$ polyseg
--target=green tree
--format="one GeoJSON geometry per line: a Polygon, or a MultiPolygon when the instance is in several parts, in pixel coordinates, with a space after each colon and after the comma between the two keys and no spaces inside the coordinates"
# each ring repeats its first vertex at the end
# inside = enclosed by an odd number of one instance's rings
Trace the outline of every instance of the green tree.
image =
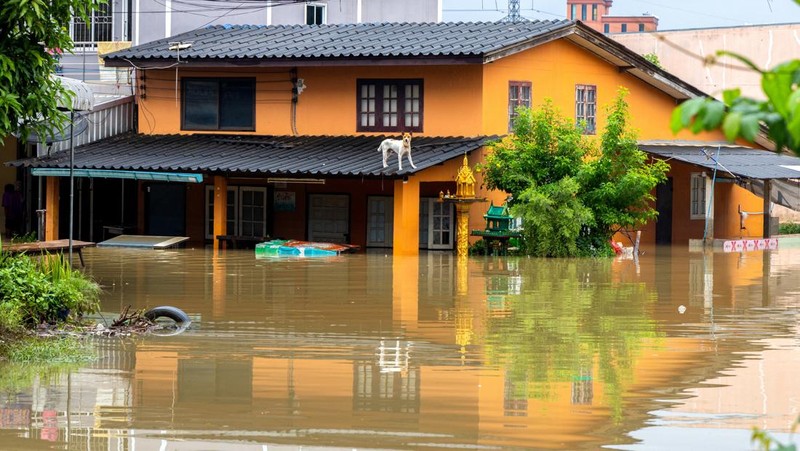
{"type": "Polygon", "coordinates": [[[656,218],[657,213],[651,205],[654,200],[653,189],[666,180],[666,173],[669,169],[668,164],[660,160],[649,162],[645,153],[638,148],[637,136],[629,127],[629,114],[626,101],[627,90],[621,88],[617,97],[607,110],[607,123],[602,138],[600,157],[588,162],[583,168],[581,176],[584,193],[583,197],[585,204],[593,206],[595,226],[599,231],[608,231],[612,234],[622,229],[635,229],[656,218]]]}
{"type": "Polygon", "coordinates": [[[62,129],[67,121],[67,116],[59,110],[59,99],[70,99],[71,95],[59,82],[51,77],[56,67],[56,60],[51,52],[69,52],[74,47],[67,26],[73,17],[87,19],[89,12],[106,0],[4,0],[0,6],[0,137],[16,132],[20,133],[24,141],[32,130],[41,135],[47,135],[55,128],[62,129]]]}
{"type": "Polygon", "coordinates": [[[519,109],[514,125],[514,133],[495,145],[485,164],[485,178],[488,188],[504,190],[512,195],[512,212],[523,219],[524,247],[527,253],[538,256],[559,257],[610,254],[609,242],[614,233],[622,229],[637,228],[657,215],[651,205],[653,188],[664,180],[668,166],[662,162],[649,163],[645,154],[638,149],[636,136],[628,127],[629,117],[625,97],[628,92],[622,89],[608,110],[608,120],[598,150],[595,141],[583,135],[583,127],[562,116],[549,100],[538,110],[519,109]]]}
{"type": "MultiPolygon", "coordinates": [[[[800,83],[800,60],[791,60],[778,65],[770,70],[763,70],[746,57],[730,51],[717,51],[716,57],[732,57],[761,75],[761,87],[767,99],[761,100],[742,96],[739,88],[724,90],[722,94],[723,102],[707,97],[697,97],[684,102],[673,111],[670,128],[676,133],[684,128],[696,133],[703,131],[722,130],[729,141],[741,138],[752,143],[763,126],[766,128],[767,135],[775,143],[778,153],[786,147],[800,156],[800,92],[797,87],[800,83]]],[[[799,6],[800,0],[794,0],[799,6]]]]}

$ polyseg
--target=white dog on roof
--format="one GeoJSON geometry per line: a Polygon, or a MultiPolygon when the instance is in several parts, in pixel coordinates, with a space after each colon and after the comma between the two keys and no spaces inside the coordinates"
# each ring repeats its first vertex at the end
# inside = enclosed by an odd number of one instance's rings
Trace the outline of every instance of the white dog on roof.
{"type": "Polygon", "coordinates": [[[389,139],[384,139],[377,150],[382,153],[383,161],[383,166],[384,168],[388,167],[387,159],[392,152],[395,152],[398,156],[398,170],[402,170],[402,161],[403,155],[407,155],[411,167],[417,169],[413,162],[411,154],[411,133],[404,133],[402,139],[403,140],[389,139]]]}

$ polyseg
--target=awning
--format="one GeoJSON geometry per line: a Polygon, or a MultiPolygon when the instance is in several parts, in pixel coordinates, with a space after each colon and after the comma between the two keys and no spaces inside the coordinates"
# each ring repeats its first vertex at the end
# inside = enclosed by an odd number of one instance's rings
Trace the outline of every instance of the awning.
{"type": "Polygon", "coordinates": [[[92,109],[94,105],[94,96],[91,88],[87,84],[75,79],[53,75],[52,78],[60,82],[65,89],[74,93],[70,102],[64,98],[58,98],[59,107],[67,110],[80,111],[87,111],[92,109]]]}
{"type": "MultiPolygon", "coordinates": [[[[83,170],[140,171],[163,173],[224,173],[229,175],[248,176],[317,178],[324,177],[350,177],[397,178],[430,168],[478,149],[497,138],[490,136],[468,137],[443,137],[415,136],[411,142],[415,169],[404,158],[402,171],[398,171],[397,156],[390,158],[388,167],[384,168],[379,145],[387,136],[362,135],[356,136],[285,136],[196,134],[192,135],[149,135],[130,133],[115,136],[77,147],[74,156],[74,168],[83,170]]],[[[46,156],[13,161],[4,164],[11,167],[61,169],[69,169],[69,155],[61,150],[46,156]]]]}
{"type": "Polygon", "coordinates": [[[800,179],[800,158],[765,150],[751,148],[728,143],[683,141],[643,141],[638,143],[641,150],[668,161],[674,160],[712,170],[716,168],[718,177],[723,177],[754,180],[777,180],[800,179]]]}
{"type": "MultiPolygon", "coordinates": [[[[158,172],[115,170],[81,169],[73,169],[73,176],[78,177],[126,179],[150,181],[163,181],[193,183],[202,183],[203,179],[203,174],[158,172]]],[[[67,168],[31,168],[31,174],[35,176],[45,176],[66,177],[70,175],[70,170],[67,168]]]]}

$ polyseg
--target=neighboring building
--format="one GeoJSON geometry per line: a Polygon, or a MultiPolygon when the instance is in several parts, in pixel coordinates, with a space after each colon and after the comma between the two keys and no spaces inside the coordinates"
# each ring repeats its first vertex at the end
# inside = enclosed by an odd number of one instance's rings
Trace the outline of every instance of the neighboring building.
{"type": "Polygon", "coordinates": [[[743,95],[758,98],[765,98],[761,88],[761,77],[759,73],[744,67],[741,63],[730,57],[715,57],[717,51],[724,50],[737,53],[747,58],[760,67],[766,69],[774,68],[777,64],[796,58],[800,51],[800,42],[797,38],[800,33],[800,24],[763,25],[660,31],[656,33],[637,33],[633,34],[615,33],[608,36],[639,54],[651,54],[656,55],[662,67],[706,93],[721,99],[722,90],[740,87],[743,95]],[[719,64],[709,64],[711,60],[716,58],[719,64]]]}
{"type": "MultiPolygon", "coordinates": [[[[135,233],[189,236],[194,243],[219,243],[216,236],[270,237],[347,242],[366,247],[393,248],[396,254],[415,254],[421,249],[452,249],[455,242],[454,206],[439,202],[439,192],[456,192],[454,179],[466,153],[471,166],[484,160],[485,142],[508,132],[514,105],[539,105],[547,98],[588,125],[587,133],[598,138],[605,124],[604,108],[616,97],[619,87],[626,87],[632,122],[648,153],[671,162],[670,181],[657,190],[659,221],[644,228],[643,241],[686,244],[690,238],[742,236],[761,236],[761,218],[753,215],[743,223],[736,208],[753,213],[763,206],[762,200],[742,187],[749,181],[800,176],[798,159],[772,160],[777,155],[723,145],[717,158],[701,158],[725,140],[721,133],[673,135],[668,127],[675,104],[704,93],[646,61],[643,57],[579,22],[565,20],[507,23],[363,24],[308,26],[212,26],[111,54],[105,60],[110,67],[137,67],[138,134],[121,135],[80,147],[74,164],[87,176],[98,176],[93,198],[79,194],[85,203],[121,209],[119,222],[135,233]],[[398,137],[404,131],[413,131],[413,158],[417,167],[383,168],[378,146],[385,137],[398,137]],[[114,181],[106,170],[121,171],[133,180],[114,181]],[[173,42],[192,43],[177,54],[173,42]],[[201,179],[201,184],[175,183],[201,179]],[[676,142],[673,138],[704,141],[676,142]],[[713,172],[724,164],[726,171],[713,172]]],[[[69,165],[62,152],[46,158],[13,163],[34,167],[38,175],[47,176],[48,237],[64,236],[65,220],[58,221],[58,192],[67,185],[58,178],[69,165]]],[[[472,208],[469,229],[483,229],[485,208],[472,208]]],[[[506,195],[481,188],[477,194],[501,205],[506,195]]],[[[85,209],[82,220],[96,223],[85,209]]]]}
{"type": "Polygon", "coordinates": [[[316,0],[312,1],[296,0],[265,0],[261,2],[221,2],[217,0],[196,0],[189,2],[174,0],[110,0],[92,13],[88,21],[76,19],[69,25],[71,35],[75,43],[75,53],[62,56],[62,70],[64,75],[90,82],[103,81],[115,85],[128,83],[128,71],[119,72],[104,68],[99,64],[98,55],[132,45],[138,45],[212,25],[276,25],[399,22],[440,22],[442,18],[442,0],[406,0],[399,2],[392,0],[316,0]]]}
{"type": "Polygon", "coordinates": [[[613,0],[567,0],[567,19],[574,20],[579,20],[596,30],[605,33],[623,33],[646,32],[657,30],[658,24],[658,18],[648,14],[644,14],[640,16],[615,16],[609,15],[613,0]]]}
{"type": "MultiPolygon", "coordinates": [[[[770,69],[783,62],[795,59],[800,52],[800,43],[797,38],[800,33],[800,24],[760,25],[664,31],[656,33],[611,33],[610,37],[638,53],[656,55],[662,67],[706,93],[721,100],[724,89],[741,88],[742,95],[759,99],[765,98],[761,85],[761,74],[747,68],[731,57],[714,58],[717,51],[724,50],[735,52],[747,58],[761,68],[770,69]],[[714,59],[719,62],[715,64],[709,62],[714,59]]],[[[800,197],[797,183],[775,183],[779,191],[773,193],[773,201],[782,201],[783,205],[773,205],[773,214],[783,222],[800,222],[800,197]]]]}

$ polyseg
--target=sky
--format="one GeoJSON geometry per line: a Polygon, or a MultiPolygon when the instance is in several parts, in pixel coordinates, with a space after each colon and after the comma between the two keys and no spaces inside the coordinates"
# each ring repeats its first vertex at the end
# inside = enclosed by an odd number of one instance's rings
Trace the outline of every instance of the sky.
{"type": "MultiPolygon", "coordinates": [[[[628,16],[645,14],[656,15],[659,19],[659,30],[668,30],[782,23],[800,23],[800,6],[793,0],[614,0],[611,10],[611,16],[628,16]]],[[[443,0],[443,20],[448,22],[467,21],[493,21],[501,19],[507,14],[508,0],[443,0]]],[[[525,18],[543,20],[562,19],[566,18],[566,0],[520,0],[520,12],[525,18]]]]}

